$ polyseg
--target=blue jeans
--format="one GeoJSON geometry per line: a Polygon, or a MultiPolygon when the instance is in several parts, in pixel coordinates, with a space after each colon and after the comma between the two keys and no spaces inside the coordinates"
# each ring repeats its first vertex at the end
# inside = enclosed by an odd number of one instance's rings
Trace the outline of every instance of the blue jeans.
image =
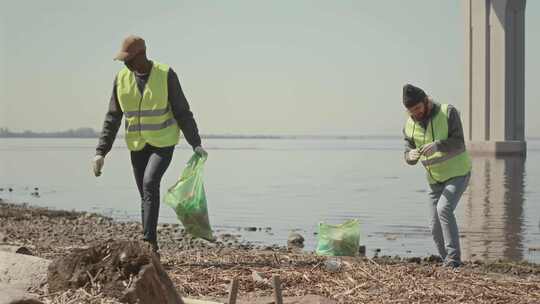
{"type": "Polygon", "coordinates": [[[433,239],[441,257],[447,262],[453,261],[457,262],[461,262],[461,255],[458,228],[454,212],[461,197],[468,185],[470,178],[470,173],[464,176],[455,177],[441,183],[430,184],[429,202],[431,214],[431,228],[433,239]]]}

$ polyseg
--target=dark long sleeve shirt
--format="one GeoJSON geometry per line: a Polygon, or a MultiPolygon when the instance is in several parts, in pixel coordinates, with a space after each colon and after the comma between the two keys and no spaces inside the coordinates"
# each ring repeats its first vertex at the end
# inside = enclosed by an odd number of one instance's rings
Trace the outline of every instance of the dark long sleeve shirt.
{"type": "MultiPolygon", "coordinates": [[[[201,145],[201,140],[199,135],[198,128],[186,98],[182,90],[177,74],[170,68],[168,74],[167,82],[168,86],[168,99],[171,111],[181,130],[188,143],[194,148],[201,145]]],[[[115,78],[112,92],[109,104],[109,108],[106,114],[102,130],[96,150],[97,155],[105,156],[111,149],[122,121],[123,113],[118,101],[117,95],[116,78],[115,78]]],[[[139,91],[143,92],[150,74],[140,75],[135,72],[135,77],[139,91]]]]}
{"type": "MultiPolygon", "coordinates": [[[[465,146],[462,123],[457,109],[451,105],[448,105],[449,118],[448,119],[448,138],[444,140],[437,140],[436,143],[437,150],[441,152],[449,153],[463,149],[465,146]]],[[[408,137],[405,133],[405,128],[403,130],[405,145],[405,159],[408,164],[413,165],[418,162],[409,160],[408,155],[409,151],[417,148],[413,139],[408,137]]],[[[442,109],[439,103],[433,103],[433,107],[429,116],[424,120],[418,123],[425,129],[428,127],[430,121],[442,109]]]]}

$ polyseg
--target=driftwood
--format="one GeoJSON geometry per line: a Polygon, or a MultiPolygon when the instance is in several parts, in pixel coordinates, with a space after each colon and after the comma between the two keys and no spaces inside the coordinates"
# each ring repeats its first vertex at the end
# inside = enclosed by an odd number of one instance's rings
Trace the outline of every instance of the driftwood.
{"type": "Polygon", "coordinates": [[[236,304],[236,302],[238,291],[238,278],[234,277],[232,281],[230,287],[229,293],[228,302],[227,304],[236,304]]]}
{"type": "Polygon", "coordinates": [[[283,301],[281,289],[281,284],[280,277],[277,275],[273,275],[272,278],[272,284],[274,291],[274,300],[275,304],[283,304],[283,301]]]}

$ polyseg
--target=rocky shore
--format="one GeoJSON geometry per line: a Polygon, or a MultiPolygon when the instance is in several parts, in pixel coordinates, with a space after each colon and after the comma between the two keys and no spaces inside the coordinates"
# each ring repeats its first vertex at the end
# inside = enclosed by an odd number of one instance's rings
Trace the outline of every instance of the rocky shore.
{"type": "MultiPolygon", "coordinates": [[[[258,247],[241,241],[238,236],[229,233],[217,234],[217,242],[211,242],[194,239],[184,233],[181,225],[165,224],[159,226],[159,238],[161,249],[161,262],[179,293],[190,298],[209,299],[225,302],[228,285],[234,277],[239,281],[239,303],[272,303],[272,288],[270,281],[272,275],[280,275],[286,303],[540,303],[540,266],[535,264],[502,262],[469,262],[459,269],[444,268],[436,258],[363,257],[325,258],[283,246],[272,246],[258,247]]],[[[35,256],[50,260],[61,258],[78,248],[83,248],[108,240],[140,240],[141,228],[139,223],[121,222],[96,214],[38,208],[22,204],[8,203],[0,200],[0,243],[25,247],[35,256]]],[[[43,303],[117,303],[116,299],[104,297],[100,290],[92,287],[51,295],[45,287],[35,292],[43,303]]]]}

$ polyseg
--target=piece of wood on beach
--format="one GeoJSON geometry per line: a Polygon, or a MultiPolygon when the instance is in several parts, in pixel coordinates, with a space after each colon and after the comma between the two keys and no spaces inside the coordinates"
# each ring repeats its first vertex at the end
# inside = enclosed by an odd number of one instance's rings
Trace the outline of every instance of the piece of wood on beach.
{"type": "Polygon", "coordinates": [[[236,304],[236,302],[238,291],[238,278],[236,277],[234,277],[232,281],[229,289],[228,304],[236,304]]]}
{"type": "Polygon", "coordinates": [[[283,304],[283,301],[281,289],[281,281],[279,275],[273,275],[272,278],[272,284],[274,291],[274,300],[275,304],[283,304]]]}

